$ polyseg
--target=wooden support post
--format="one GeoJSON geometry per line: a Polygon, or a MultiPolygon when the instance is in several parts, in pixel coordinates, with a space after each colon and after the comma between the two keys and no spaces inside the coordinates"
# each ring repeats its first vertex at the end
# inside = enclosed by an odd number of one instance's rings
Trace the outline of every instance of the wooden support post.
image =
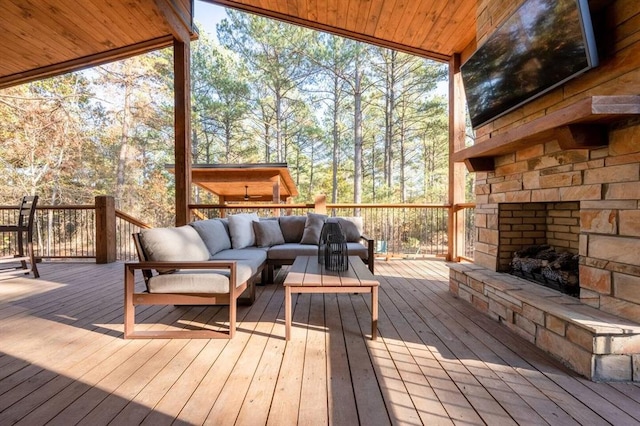
{"type": "Polygon", "coordinates": [[[451,160],[453,153],[465,148],[465,98],[460,70],[460,54],[454,54],[449,62],[449,152],[450,156],[449,163],[449,192],[448,197],[450,206],[448,218],[448,249],[447,260],[459,261],[459,248],[464,237],[464,217],[457,212],[454,205],[465,202],[465,163],[456,163],[451,160]]]}
{"type": "Polygon", "coordinates": [[[96,249],[96,263],[101,264],[116,262],[116,228],[115,201],[112,196],[97,196],[95,199],[95,208],[96,234],[95,239],[96,249]]]}
{"type": "MultiPolygon", "coordinates": [[[[275,205],[280,203],[280,190],[281,180],[279,175],[270,179],[272,183],[272,201],[275,205]]],[[[273,209],[272,216],[276,217],[280,216],[281,209],[277,208],[273,209]]]]}
{"type": "MultiPolygon", "coordinates": [[[[222,208],[220,209],[219,210],[219,217],[221,218],[225,218],[227,213],[227,210],[222,208]]],[[[224,196],[219,196],[219,201],[217,202],[221,205],[222,205],[226,204],[226,200],[224,196]]]]}
{"type": "Polygon", "coordinates": [[[191,118],[190,91],[190,46],[189,41],[184,42],[174,39],[174,86],[175,108],[175,186],[176,226],[186,225],[191,219],[189,207],[191,196],[191,129],[190,122],[191,118]]]}
{"type": "Polygon", "coordinates": [[[326,194],[320,194],[315,197],[315,201],[314,212],[320,214],[327,214],[326,198],[326,194]]]}

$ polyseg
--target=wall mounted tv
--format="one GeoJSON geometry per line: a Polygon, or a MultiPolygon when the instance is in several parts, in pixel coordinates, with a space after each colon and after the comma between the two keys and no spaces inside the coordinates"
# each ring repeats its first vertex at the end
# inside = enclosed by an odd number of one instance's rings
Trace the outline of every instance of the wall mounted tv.
{"type": "Polygon", "coordinates": [[[472,127],[476,128],[520,106],[597,65],[598,61],[596,48],[587,0],[526,0],[461,67],[462,76],[472,127]]]}

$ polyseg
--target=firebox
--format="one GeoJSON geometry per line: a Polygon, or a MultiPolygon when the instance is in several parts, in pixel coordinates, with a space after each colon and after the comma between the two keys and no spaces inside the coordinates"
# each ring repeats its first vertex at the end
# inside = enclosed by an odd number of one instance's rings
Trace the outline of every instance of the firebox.
{"type": "Polygon", "coordinates": [[[576,202],[520,203],[500,203],[498,207],[498,220],[499,238],[498,253],[499,271],[508,272],[574,296],[579,296],[578,258],[580,233],[580,203],[576,202]]]}

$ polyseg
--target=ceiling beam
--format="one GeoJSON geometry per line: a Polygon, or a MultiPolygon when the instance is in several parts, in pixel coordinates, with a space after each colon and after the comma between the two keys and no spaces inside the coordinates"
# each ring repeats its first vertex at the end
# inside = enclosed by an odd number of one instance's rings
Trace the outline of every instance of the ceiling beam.
{"type": "Polygon", "coordinates": [[[2,77],[0,79],[0,89],[6,88],[30,82],[36,80],[48,78],[68,73],[135,56],[151,51],[172,46],[174,38],[170,35],[139,43],[75,59],[68,61],[2,77]]]}
{"type": "Polygon", "coordinates": [[[450,56],[425,49],[418,48],[357,32],[350,31],[345,29],[328,25],[294,16],[255,6],[241,3],[231,0],[202,0],[209,3],[242,11],[286,22],[312,29],[317,30],[368,43],[383,47],[388,48],[423,57],[442,62],[449,62],[450,56]]]}
{"type": "Polygon", "coordinates": [[[155,4],[169,26],[175,38],[183,43],[187,43],[192,39],[197,38],[191,36],[194,35],[192,16],[186,16],[182,13],[180,7],[175,2],[175,0],[155,0],[155,4]]]}

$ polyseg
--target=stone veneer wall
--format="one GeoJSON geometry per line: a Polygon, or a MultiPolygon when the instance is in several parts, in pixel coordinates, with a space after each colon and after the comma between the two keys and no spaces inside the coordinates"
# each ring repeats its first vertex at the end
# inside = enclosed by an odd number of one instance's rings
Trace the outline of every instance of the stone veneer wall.
{"type": "Polygon", "coordinates": [[[607,312],[640,322],[640,125],[632,121],[611,130],[609,146],[595,150],[578,150],[562,151],[555,140],[497,158],[495,171],[476,173],[476,215],[477,239],[474,263],[494,270],[498,270],[498,248],[499,242],[498,203],[580,202],[580,232],[579,239],[581,298],[583,302],[607,312]]]}
{"type": "MultiPolygon", "coordinates": [[[[478,240],[474,261],[493,270],[497,269],[498,233],[497,203],[506,202],[540,202],[579,201],[581,210],[579,252],[582,257],[580,272],[582,302],[600,309],[640,322],[640,121],[619,123],[609,130],[609,145],[603,149],[562,151],[555,141],[550,140],[496,159],[496,171],[477,174],[477,214],[478,240]]],[[[590,2],[600,59],[598,67],[476,130],[476,145],[490,140],[492,136],[512,129],[594,95],[640,95],[640,1],[590,2]]],[[[479,0],[477,12],[477,46],[481,44],[524,0],[479,0]]],[[[475,49],[470,45],[469,53],[475,49]]]]}

